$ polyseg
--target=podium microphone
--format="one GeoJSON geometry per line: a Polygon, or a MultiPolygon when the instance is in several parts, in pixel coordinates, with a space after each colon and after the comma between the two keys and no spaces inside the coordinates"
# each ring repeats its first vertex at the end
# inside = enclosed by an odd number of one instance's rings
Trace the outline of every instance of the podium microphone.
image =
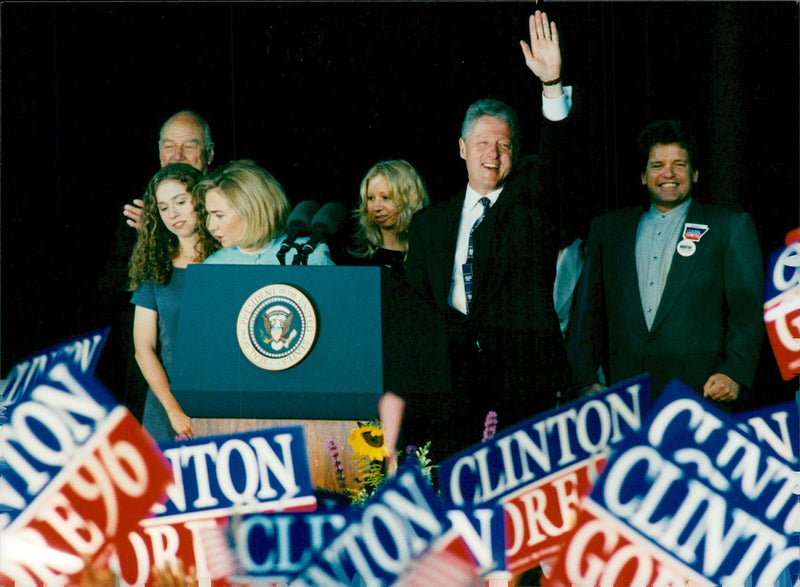
{"type": "Polygon", "coordinates": [[[297,238],[310,233],[311,229],[312,219],[320,208],[318,202],[307,200],[299,203],[294,209],[289,216],[287,224],[287,234],[277,254],[277,257],[281,265],[285,265],[285,256],[294,244],[297,238]]]}
{"type": "Polygon", "coordinates": [[[311,236],[308,242],[302,245],[299,253],[294,260],[294,264],[306,265],[308,257],[322,240],[337,233],[343,221],[346,214],[346,209],[340,202],[330,202],[321,207],[314,216],[311,222],[311,236]]]}

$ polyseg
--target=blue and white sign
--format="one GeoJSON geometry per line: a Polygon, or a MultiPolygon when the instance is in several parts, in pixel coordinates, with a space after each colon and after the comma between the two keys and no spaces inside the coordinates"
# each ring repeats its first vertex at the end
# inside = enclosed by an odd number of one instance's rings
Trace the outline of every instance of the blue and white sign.
{"type": "Polygon", "coordinates": [[[333,586],[349,586],[360,580],[367,585],[392,585],[408,568],[411,563],[425,552],[434,541],[450,530],[451,525],[438,499],[418,469],[411,465],[400,469],[394,477],[385,483],[360,512],[360,516],[354,520],[322,550],[291,584],[295,587],[320,585],[333,586]]]}
{"type": "Polygon", "coordinates": [[[797,538],[791,536],[800,515],[800,506],[795,493],[796,477],[791,465],[774,455],[773,450],[742,432],[731,418],[681,382],[673,380],[667,386],[655,405],[640,434],[629,437],[613,454],[591,493],[591,501],[619,520],[644,548],[661,552],[657,558],[684,565],[689,570],[685,576],[702,575],[713,584],[743,584],[750,579],[756,585],[772,584],[787,571],[796,575],[798,562],[797,538]]]}
{"type": "Polygon", "coordinates": [[[270,511],[310,510],[316,507],[302,426],[291,426],[220,436],[205,437],[179,441],[161,442],[159,446],[171,466],[174,482],[167,490],[168,501],[161,507],[157,507],[157,523],[171,523],[173,515],[178,522],[191,519],[270,511]]]}
{"type": "Polygon", "coordinates": [[[487,441],[475,445],[442,462],[439,468],[442,494],[455,505],[475,507],[493,503],[523,487],[607,452],[610,446],[621,441],[626,435],[639,429],[650,402],[649,376],[642,376],[613,386],[503,430],[487,441]]]}
{"type": "Polygon", "coordinates": [[[118,403],[113,397],[92,375],[109,330],[103,329],[88,334],[44,351],[17,364],[9,374],[0,404],[0,501],[0,528],[4,527],[34,500],[92,436],[98,425],[118,403]]]}

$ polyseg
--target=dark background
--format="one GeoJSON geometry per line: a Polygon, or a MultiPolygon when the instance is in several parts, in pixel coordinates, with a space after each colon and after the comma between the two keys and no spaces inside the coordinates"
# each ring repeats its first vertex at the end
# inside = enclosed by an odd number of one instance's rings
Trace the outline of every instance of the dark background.
{"type": "MultiPolygon", "coordinates": [[[[527,17],[537,6],[532,3],[194,3],[2,3],[2,327],[2,375],[29,354],[91,329],[120,323],[129,298],[107,268],[114,265],[124,277],[126,258],[112,255],[122,226],[121,205],[140,195],[158,165],[156,142],[160,124],[175,111],[188,107],[206,116],[213,130],[217,165],[238,158],[252,158],[279,178],[293,204],[307,198],[356,206],[360,179],[372,164],[385,158],[406,158],[422,173],[434,200],[448,197],[467,182],[456,144],[464,110],[473,100],[491,95],[519,109],[529,151],[536,146],[541,87],[525,66],[518,40],[527,38],[527,17]]],[[[644,200],[633,144],[640,127],[655,118],[681,117],[694,124],[706,150],[699,162],[702,198],[742,206],[755,217],[765,255],[781,245],[786,232],[798,226],[798,5],[793,2],[556,2],[540,4],[560,27],[565,81],[576,87],[574,119],[583,134],[564,187],[584,204],[569,211],[569,229],[580,232],[593,215],[644,200]]],[[[125,359],[112,344],[100,360],[105,373],[122,370],[125,359]]],[[[764,387],[777,389],[770,355],[765,352],[764,387]]],[[[131,334],[117,326],[118,340],[131,334]]]]}

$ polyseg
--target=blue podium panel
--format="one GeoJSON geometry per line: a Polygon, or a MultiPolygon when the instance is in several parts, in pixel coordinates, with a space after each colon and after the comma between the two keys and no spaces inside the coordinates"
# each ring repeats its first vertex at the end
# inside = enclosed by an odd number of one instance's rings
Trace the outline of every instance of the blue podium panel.
{"type": "Polygon", "coordinates": [[[363,420],[375,417],[383,385],[380,283],[380,271],[378,267],[193,265],[187,271],[170,385],[184,411],[194,417],[229,418],[289,418],[335,420],[363,420]]]}

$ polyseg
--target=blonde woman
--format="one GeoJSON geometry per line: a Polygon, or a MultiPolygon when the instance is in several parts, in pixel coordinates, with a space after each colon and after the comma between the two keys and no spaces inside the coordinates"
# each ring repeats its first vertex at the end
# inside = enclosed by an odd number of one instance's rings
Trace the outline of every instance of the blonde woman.
{"type": "MultiPolygon", "coordinates": [[[[251,161],[232,161],[214,172],[205,180],[198,185],[195,191],[204,201],[208,217],[208,228],[223,248],[204,261],[210,264],[239,264],[262,265],[279,264],[277,254],[284,239],[290,206],[282,187],[272,175],[251,161]]],[[[320,243],[307,258],[307,265],[333,265],[327,245],[320,243]]],[[[293,247],[286,256],[286,264],[290,265],[298,251],[293,247]]],[[[301,245],[308,239],[299,237],[295,242],[301,245]]]]}
{"type": "Polygon", "coordinates": [[[408,250],[408,228],[412,217],[416,211],[428,204],[428,194],[422,180],[414,167],[404,160],[390,160],[377,163],[369,170],[361,182],[360,191],[360,205],[354,212],[358,227],[354,244],[350,251],[352,255],[367,264],[385,266],[396,274],[402,274],[406,254],[408,250]]]}

